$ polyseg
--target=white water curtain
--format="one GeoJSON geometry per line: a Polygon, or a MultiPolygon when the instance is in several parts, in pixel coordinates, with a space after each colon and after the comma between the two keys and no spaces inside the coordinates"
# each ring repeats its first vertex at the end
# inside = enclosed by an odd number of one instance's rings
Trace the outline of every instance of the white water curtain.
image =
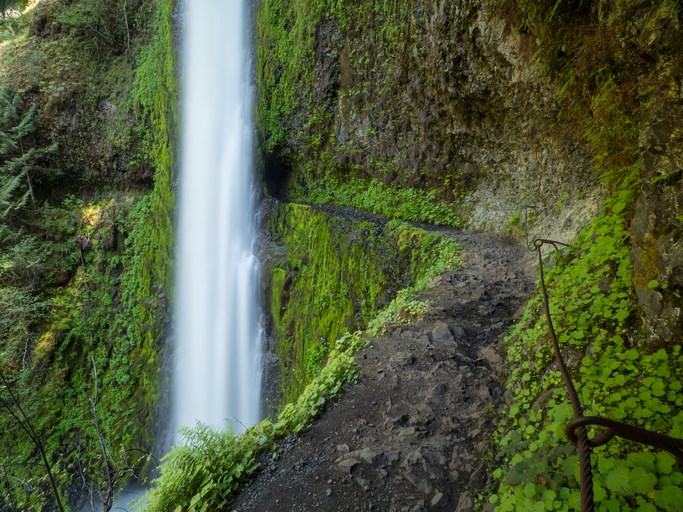
{"type": "Polygon", "coordinates": [[[252,99],[249,68],[250,54],[248,29],[249,21],[245,0],[188,0],[186,10],[181,69],[181,135],[176,286],[175,300],[176,338],[173,403],[175,426],[194,426],[197,421],[218,427],[230,425],[236,430],[257,423],[260,412],[261,347],[260,316],[258,301],[258,263],[254,253],[255,219],[253,194],[252,99]]]}

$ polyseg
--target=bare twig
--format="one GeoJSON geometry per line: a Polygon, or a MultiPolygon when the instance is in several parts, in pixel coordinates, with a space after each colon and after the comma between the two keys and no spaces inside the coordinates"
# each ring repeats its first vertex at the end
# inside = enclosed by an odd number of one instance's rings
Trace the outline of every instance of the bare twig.
{"type": "Polygon", "coordinates": [[[45,451],[42,441],[34,429],[31,422],[23,409],[19,400],[13,392],[9,382],[2,371],[0,369],[0,379],[5,387],[13,405],[19,412],[17,414],[10,404],[0,394],[0,403],[17,422],[35,444],[39,451],[50,481],[58,507],[61,512],[65,510],[62,503],[58,487],[45,451]]]}
{"type": "Polygon", "coordinates": [[[96,363],[93,355],[91,353],[91,359],[93,367],[95,385],[94,396],[90,401],[92,406],[94,420],[99,440],[102,456],[104,462],[107,481],[107,489],[103,498],[103,508],[106,512],[110,509],[113,504],[113,499],[115,483],[113,476],[113,471],[110,463],[110,459],[102,431],[100,425],[97,411],[98,391],[98,377],[96,363]]]}

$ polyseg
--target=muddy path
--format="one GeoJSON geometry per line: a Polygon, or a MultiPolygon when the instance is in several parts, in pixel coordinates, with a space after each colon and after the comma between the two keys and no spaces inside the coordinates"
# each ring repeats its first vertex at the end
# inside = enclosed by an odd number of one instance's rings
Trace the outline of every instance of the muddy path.
{"type": "Polygon", "coordinates": [[[504,402],[502,337],[532,292],[531,256],[522,248],[508,240],[485,234],[454,231],[454,236],[464,246],[462,268],[439,277],[422,298],[431,304],[421,319],[413,324],[393,326],[384,336],[373,339],[372,346],[356,354],[362,372],[358,383],[346,386],[343,395],[329,406],[310,429],[281,443],[274,460],[264,457],[262,473],[236,499],[227,510],[263,512],[274,511],[355,511],[412,512],[427,510],[470,511],[476,492],[490,484],[487,466],[498,409],[504,402]]]}

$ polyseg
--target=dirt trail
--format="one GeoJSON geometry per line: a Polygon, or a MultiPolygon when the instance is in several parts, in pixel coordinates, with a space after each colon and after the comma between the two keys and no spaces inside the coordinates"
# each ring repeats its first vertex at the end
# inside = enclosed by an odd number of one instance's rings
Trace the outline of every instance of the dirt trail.
{"type": "Polygon", "coordinates": [[[486,465],[497,412],[503,400],[501,338],[532,291],[529,254],[509,241],[486,234],[455,232],[455,236],[464,246],[462,269],[442,275],[424,296],[431,304],[421,320],[413,324],[395,326],[384,336],[373,340],[371,347],[358,353],[356,358],[361,367],[361,378],[357,384],[347,386],[342,397],[332,403],[312,427],[297,438],[291,436],[279,446],[277,460],[263,459],[264,468],[252,485],[242,492],[228,510],[264,512],[287,511],[355,511],[412,512],[427,510],[465,511],[472,509],[472,499],[478,489],[485,487],[489,478],[486,465]]]}

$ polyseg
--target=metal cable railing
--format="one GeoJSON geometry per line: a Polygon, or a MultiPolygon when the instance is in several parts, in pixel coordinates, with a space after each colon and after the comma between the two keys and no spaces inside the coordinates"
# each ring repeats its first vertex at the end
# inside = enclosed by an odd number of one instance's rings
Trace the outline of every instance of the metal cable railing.
{"type": "Polygon", "coordinates": [[[576,445],[579,453],[580,475],[581,512],[590,512],[594,511],[593,487],[591,461],[591,449],[605,444],[614,437],[619,437],[667,451],[676,457],[679,465],[683,466],[683,439],[679,439],[606,418],[583,415],[583,410],[575,387],[562,356],[551,316],[548,295],[545,282],[542,249],[543,245],[551,245],[556,249],[560,246],[568,247],[567,244],[547,239],[536,239],[529,249],[536,252],[538,256],[541,289],[548,328],[554,351],[555,357],[570,398],[574,417],[568,424],[566,428],[566,433],[570,441],[576,445]],[[600,426],[605,428],[589,440],[587,426],[600,426]]]}

